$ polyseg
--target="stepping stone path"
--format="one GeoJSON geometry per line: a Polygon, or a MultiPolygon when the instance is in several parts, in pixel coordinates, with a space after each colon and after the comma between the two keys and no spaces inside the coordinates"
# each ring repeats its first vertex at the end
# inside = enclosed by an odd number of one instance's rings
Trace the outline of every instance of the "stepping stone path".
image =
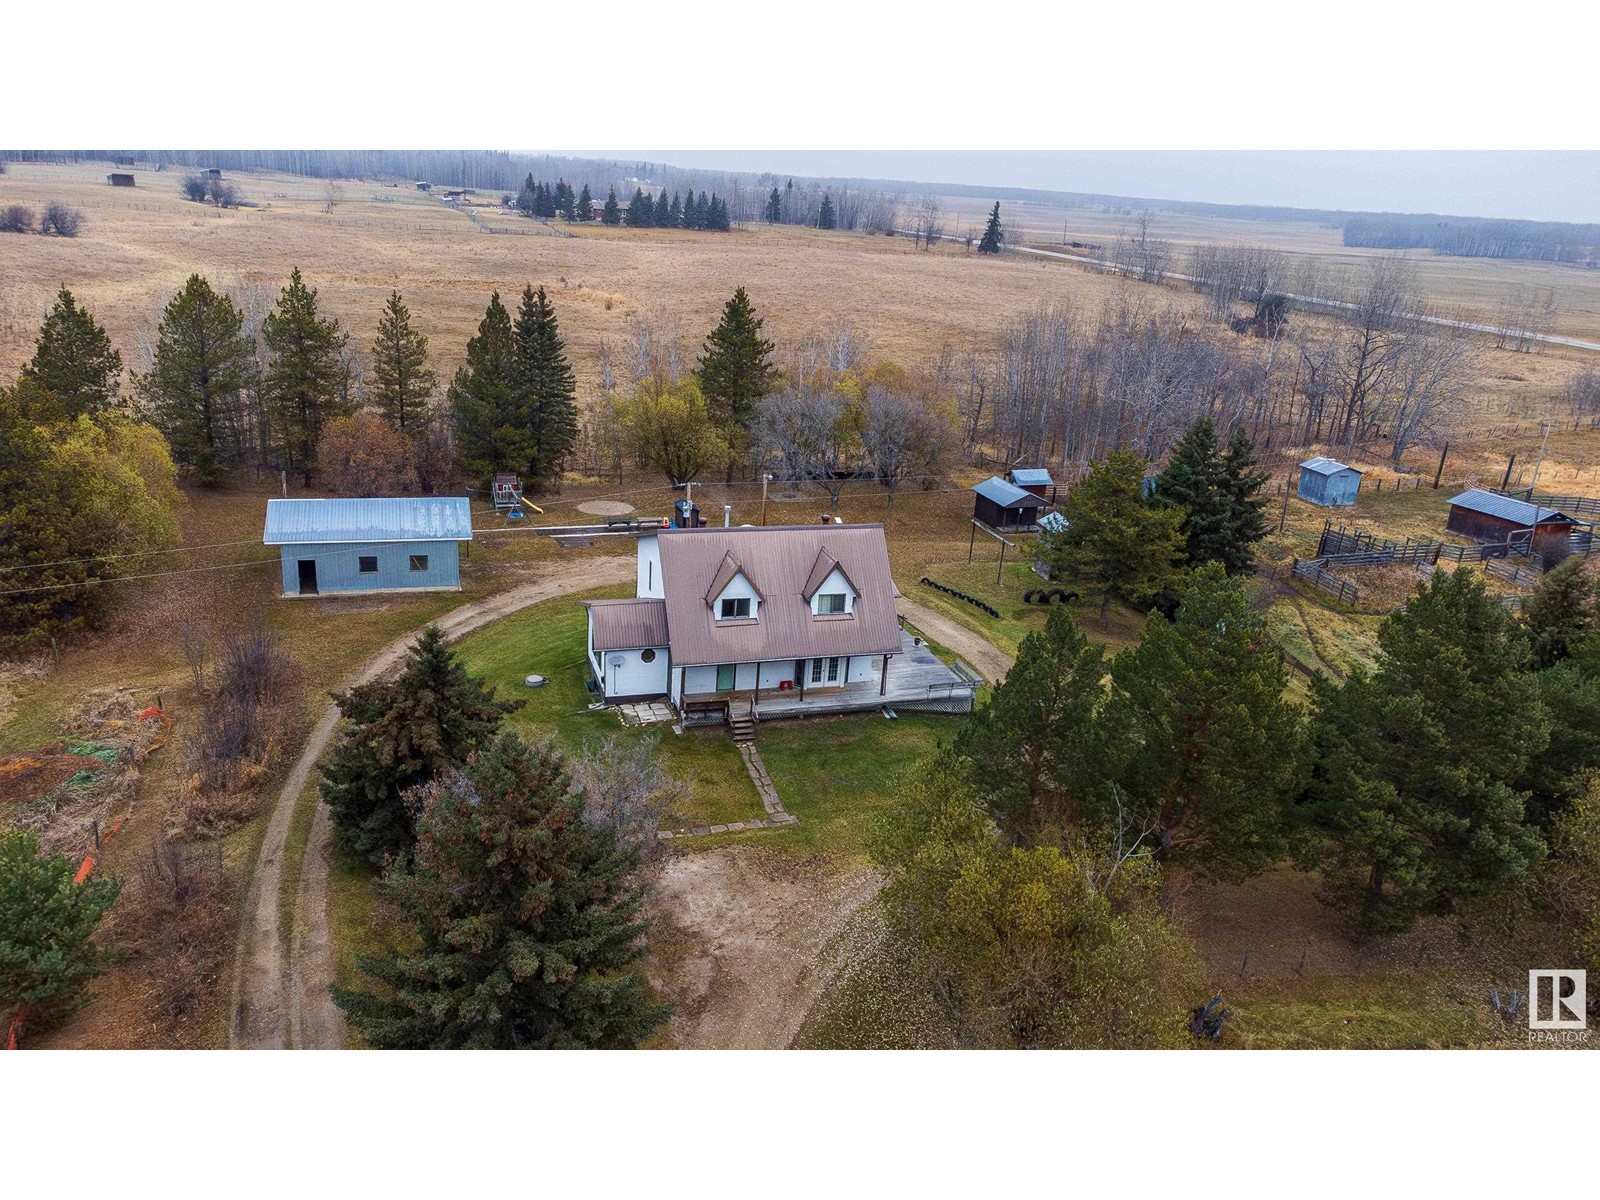
{"type": "Polygon", "coordinates": [[[676,721],[677,714],[671,706],[663,702],[650,701],[618,705],[617,710],[624,725],[638,726],[676,721]]]}
{"type": "Polygon", "coordinates": [[[799,819],[786,811],[755,746],[746,742],[738,746],[742,759],[768,814],[765,819],[695,827],[671,831],[658,831],[657,838],[661,840],[772,828],[778,828],[798,824],[799,819]]]}

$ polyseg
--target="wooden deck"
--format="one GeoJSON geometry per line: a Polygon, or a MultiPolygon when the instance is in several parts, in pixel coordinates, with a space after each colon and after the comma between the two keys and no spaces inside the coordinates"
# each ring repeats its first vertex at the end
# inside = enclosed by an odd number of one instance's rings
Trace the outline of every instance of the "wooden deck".
{"type": "MultiPolygon", "coordinates": [[[[802,694],[798,689],[762,689],[753,696],[757,721],[833,713],[874,711],[887,706],[895,709],[970,712],[976,687],[981,680],[975,671],[959,672],[946,665],[924,645],[915,645],[911,636],[902,630],[902,652],[889,660],[887,688],[880,691],[881,660],[877,663],[872,680],[832,688],[812,687],[802,694]]],[[[685,712],[695,708],[719,708],[731,699],[751,700],[750,690],[734,692],[686,694],[683,699],[685,712]]]]}

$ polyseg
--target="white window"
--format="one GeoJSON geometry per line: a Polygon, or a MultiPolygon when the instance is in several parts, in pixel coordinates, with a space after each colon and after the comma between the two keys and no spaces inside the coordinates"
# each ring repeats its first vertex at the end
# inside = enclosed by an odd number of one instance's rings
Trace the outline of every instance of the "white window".
{"type": "Polygon", "coordinates": [[[723,598],[720,603],[719,619],[725,620],[749,618],[751,602],[749,597],[739,597],[735,598],[723,598]]]}
{"type": "Polygon", "coordinates": [[[834,682],[839,681],[840,667],[840,657],[836,657],[811,659],[811,683],[834,682]]]}
{"type": "Polygon", "coordinates": [[[817,612],[824,615],[843,614],[846,610],[846,595],[842,593],[823,593],[818,596],[817,612]]]}

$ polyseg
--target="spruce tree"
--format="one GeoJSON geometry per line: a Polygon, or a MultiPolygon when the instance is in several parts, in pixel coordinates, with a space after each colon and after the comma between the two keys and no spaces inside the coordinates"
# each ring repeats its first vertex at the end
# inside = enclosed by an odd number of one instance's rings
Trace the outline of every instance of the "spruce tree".
{"type": "Polygon", "coordinates": [[[672,221],[670,202],[666,189],[664,187],[654,203],[653,217],[654,223],[657,227],[666,227],[671,225],[672,221]]]}
{"type": "Polygon", "coordinates": [[[654,998],[639,966],[646,929],[635,849],[619,847],[612,833],[585,822],[582,799],[571,786],[560,754],[549,744],[531,746],[509,732],[472,758],[464,770],[450,773],[420,791],[415,861],[407,869],[388,872],[380,892],[413,927],[414,945],[357,961],[379,990],[335,990],[335,999],[370,1045],[377,1048],[499,1049],[630,1048],[649,1038],[671,1012],[654,998]]]}
{"type": "Polygon", "coordinates": [[[27,1023],[41,1028],[86,1003],[85,985],[115,961],[116,954],[97,945],[93,939],[102,917],[119,896],[120,882],[114,877],[97,872],[76,883],[74,861],[63,854],[42,854],[36,832],[9,829],[0,833],[0,1010],[6,1023],[25,1004],[27,1023]]]}
{"type": "Polygon", "coordinates": [[[1004,240],[1000,217],[1000,203],[996,201],[988,218],[987,224],[978,247],[979,253],[997,254],[1001,251],[1004,240]]]}
{"type": "Polygon", "coordinates": [[[733,440],[749,429],[757,404],[776,384],[777,372],[771,361],[773,343],[762,336],[763,318],[756,316],[744,288],[740,286],[725,306],[719,323],[706,339],[698,363],[697,374],[712,417],[733,440]]]}
{"type": "Polygon", "coordinates": [[[1546,669],[1566,659],[1575,645],[1600,629],[1600,587],[1584,559],[1569,557],[1547,573],[1523,607],[1522,614],[1532,646],[1535,666],[1546,669]]]}
{"type": "Polygon", "coordinates": [[[51,421],[71,421],[82,415],[94,415],[119,405],[120,356],[88,310],[79,306],[70,291],[62,286],[52,307],[41,326],[33,356],[20,375],[48,395],[48,409],[41,403],[38,415],[51,421]]]}
{"type": "Polygon", "coordinates": [[[615,226],[622,224],[622,217],[615,190],[611,188],[608,192],[606,200],[603,206],[601,220],[604,225],[615,226]]]}
{"type": "Polygon", "coordinates": [[[775,185],[771,190],[764,210],[763,217],[767,222],[775,224],[781,222],[781,194],[775,185]]]}
{"type": "Polygon", "coordinates": [[[514,469],[528,460],[532,452],[526,409],[519,403],[516,350],[510,315],[494,292],[476,336],[468,342],[465,364],[457,370],[448,392],[457,461],[463,473],[487,484],[494,471],[514,469]]]}
{"type": "Polygon", "coordinates": [[[411,327],[409,310],[398,291],[393,291],[380,318],[371,354],[371,400],[386,419],[403,433],[412,436],[419,434],[426,423],[429,400],[436,386],[436,375],[428,367],[427,338],[411,327]]]}
{"type": "Polygon", "coordinates": [[[194,273],[163,310],[150,371],[136,378],[137,388],[149,406],[153,423],[166,436],[175,463],[206,487],[220,482],[226,461],[238,447],[239,433],[247,424],[241,400],[254,362],[254,342],[242,334],[243,316],[228,297],[215,293],[205,278],[194,273]]]}
{"type": "Polygon", "coordinates": [[[1299,811],[1307,834],[1299,850],[1303,865],[1321,870],[1326,897],[1361,933],[1392,933],[1408,929],[1420,915],[1449,913],[1458,902],[1523,877],[1543,852],[1540,835],[1525,822],[1525,794],[1517,787],[1531,761],[1544,751],[1550,731],[1533,676],[1525,671],[1527,644],[1511,617],[1471,572],[1441,570],[1379,628],[1379,658],[1372,674],[1356,669],[1341,687],[1316,678],[1311,736],[1313,771],[1299,811]]]}
{"type": "Polygon", "coordinates": [[[954,746],[972,780],[973,788],[1008,839],[1021,846],[1065,845],[1088,827],[1103,825],[1114,811],[1115,799],[1111,789],[1127,747],[1124,727],[1098,718],[1106,697],[1104,656],[1100,647],[1088,641],[1064,606],[1053,609],[1044,631],[1026,636],[1013,666],[988,700],[971,714],[958,735],[954,746]]]}
{"type": "Polygon", "coordinates": [[[684,208],[679,194],[674,191],[669,210],[668,225],[675,228],[684,227],[684,208]]]}
{"type": "Polygon", "coordinates": [[[1202,417],[1191,424],[1174,449],[1168,464],[1156,478],[1153,495],[1157,501],[1183,512],[1182,528],[1185,536],[1185,551],[1188,562],[1195,566],[1208,562],[1226,562],[1233,521],[1233,505],[1212,418],[1202,417]]]}
{"type": "Polygon", "coordinates": [[[574,376],[565,355],[553,305],[542,286],[536,292],[526,287],[513,333],[516,357],[516,387],[519,407],[526,415],[528,457],[521,465],[525,487],[544,491],[558,476],[576,441],[578,429],[574,376]]]}
{"type": "Polygon", "coordinates": [[[817,228],[825,230],[831,230],[835,228],[836,222],[834,207],[831,195],[825,193],[819,209],[817,228]]]}
{"type": "Polygon", "coordinates": [[[1114,598],[1139,608],[1153,603],[1174,583],[1183,553],[1182,510],[1146,503],[1142,495],[1145,461],[1132,451],[1118,450],[1090,466],[1087,476],[1070,491],[1061,511],[1069,525],[1062,531],[1048,533],[1040,539],[1041,556],[1059,575],[1099,585],[1102,601],[1100,615],[1103,622],[1114,598]]]}
{"type": "Polygon", "coordinates": [[[627,226],[636,228],[653,226],[654,222],[653,200],[642,189],[636,188],[635,194],[630,204],[626,219],[627,226]]]}
{"type": "Polygon", "coordinates": [[[415,840],[413,818],[404,801],[405,790],[432,781],[444,768],[462,765],[473,751],[491,742],[503,717],[521,705],[496,699],[491,688],[467,672],[436,626],[429,626],[412,645],[396,678],[364,684],[334,698],[346,723],[322,767],[321,794],[330,811],[340,845],[377,867],[410,856],[415,840]]]}
{"type": "Polygon", "coordinates": [[[1270,478],[1270,473],[1258,469],[1252,440],[1242,428],[1230,437],[1223,462],[1226,485],[1232,508],[1228,538],[1224,546],[1224,565],[1230,575],[1245,575],[1254,571],[1254,546],[1267,536],[1271,526],[1266,514],[1267,500],[1260,495],[1261,489],[1270,478]]]}
{"type": "MultiPolygon", "coordinates": [[[[556,199],[559,212],[562,218],[570,222],[574,222],[580,219],[577,204],[577,197],[570,185],[558,180],[556,199]]],[[[587,188],[584,193],[587,197],[587,188]]]]}
{"type": "Polygon", "coordinates": [[[319,317],[316,290],[305,287],[297,267],[292,270],[290,284],[281,291],[276,309],[265,319],[263,334],[269,357],[263,388],[274,443],[286,467],[300,469],[304,485],[310,486],[321,430],[327,419],[348,414],[354,407],[341,397],[347,380],[342,355],[347,339],[336,320],[319,317]]]}
{"type": "Polygon", "coordinates": [[[1210,563],[1186,576],[1174,621],[1148,621],[1138,646],[1118,654],[1110,666],[1116,692],[1106,719],[1138,740],[1122,778],[1132,828],[1152,828],[1161,855],[1193,866],[1209,876],[1237,882],[1278,862],[1286,849],[1287,807],[1300,782],[1300,714],[1284,699],[1288,669],[1239,582],[1227,578],[1220,564],[1210,563]]]}
{"type": "MultiPolygon", "coordinates": [[[[578,221],[583,222],[593,221],[593,200],[589,186],[585,183],[576,201],[575,206],[578,221]]],[[[611,194],[614,202],[614,189],[611,194]]]]}

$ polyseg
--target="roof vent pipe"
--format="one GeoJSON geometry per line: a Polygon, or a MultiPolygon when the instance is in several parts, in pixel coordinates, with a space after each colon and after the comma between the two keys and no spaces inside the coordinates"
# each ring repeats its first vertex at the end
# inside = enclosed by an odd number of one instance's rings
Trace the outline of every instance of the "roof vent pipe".
{"type": "Polygon", "coordinates": [[[731,527],[731,514],[732,508],[731,504],[724,504],[724,528],[731,527]]]}

